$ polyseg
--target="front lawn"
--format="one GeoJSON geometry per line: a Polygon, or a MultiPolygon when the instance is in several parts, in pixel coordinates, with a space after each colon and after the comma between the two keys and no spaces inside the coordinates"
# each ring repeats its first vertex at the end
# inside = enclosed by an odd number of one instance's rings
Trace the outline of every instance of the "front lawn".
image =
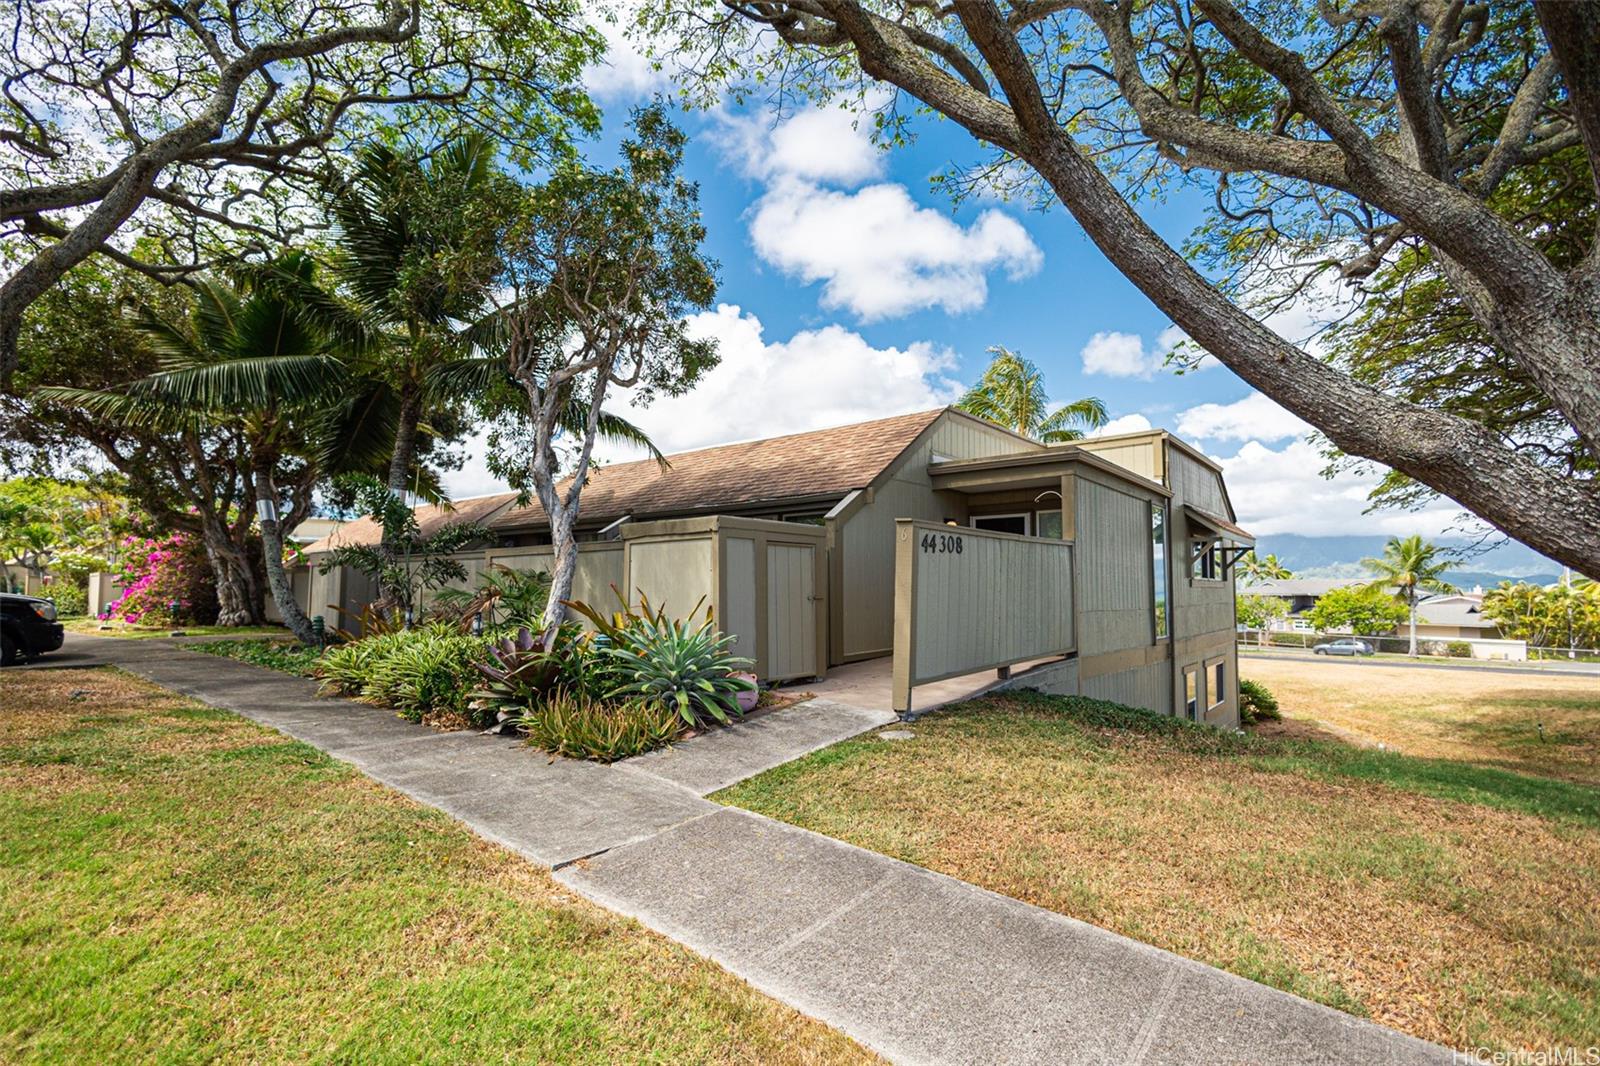
{"type": "Polygon", "coordinates": [[[540,869],[301,743],[114,671],[5,671],[0,731],[0,1062],[358,1061],[363,1062],[854,1062],[868,1058],[852,1041],[759,994],[712,964],[569,893],[540,869]]]}
{"type": "Polygon", "coordinates": [[[1600,786],[1600,678],[1549,674],[1519,674],[1467,668],[1451,671],[1241,657],[1240,668],[1243,677],[1264,682],[1278,698],[1284,718],[1324,728],[1353,743],[1393,748],[1414,755],[1476,763],[1600,786]]]}
{"type": "Polygon", "coordinates": [[[1094,701],[1016,693],[986,697],[916,721],[913,739],[888,741],[868,733],[732,787],[716,798],[945,873],[1450,1046],[1536,1047],[1600,1045],[1600,791],[1578,783],[1319,741],[1226,734],[1094,701]]]}

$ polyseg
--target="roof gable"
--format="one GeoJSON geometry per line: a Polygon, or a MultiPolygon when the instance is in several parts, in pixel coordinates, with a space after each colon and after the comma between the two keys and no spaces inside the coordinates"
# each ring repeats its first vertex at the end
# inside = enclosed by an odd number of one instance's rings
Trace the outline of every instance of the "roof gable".
{"type": "MultiPolygon", "coordinates": [[[[836,496],[869,485],[946,410],[937,409],[849,425],[717,446],[668,456],[668,469],[649,459],[601,467],[591,472],[582,495],[582,514],[586,522],[611,521],[629,514],[636,518],[836,496]]],[[[489,524],[497,530],[543,525],[546,519],[536,499],[525,506],[509,508],[489,524]]]]}

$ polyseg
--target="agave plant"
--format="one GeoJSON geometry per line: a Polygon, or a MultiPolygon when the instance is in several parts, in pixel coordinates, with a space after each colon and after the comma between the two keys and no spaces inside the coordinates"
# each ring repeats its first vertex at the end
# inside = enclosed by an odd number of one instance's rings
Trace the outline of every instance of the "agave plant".
{"type": "Polygon", "coordinates": [[[709,618],[695,628],[685,621],[648,617],[630,622],[605,652],[622,681],[613,691],[612,696],[637,696],[656,700],[674,709],[688,726],[702,725],[708,718],[722,724],[741,714],[737,693],[754,690],[755,683],[735,674],[751,662],[728,652],[736,637],[717,633],[709,618]]]}

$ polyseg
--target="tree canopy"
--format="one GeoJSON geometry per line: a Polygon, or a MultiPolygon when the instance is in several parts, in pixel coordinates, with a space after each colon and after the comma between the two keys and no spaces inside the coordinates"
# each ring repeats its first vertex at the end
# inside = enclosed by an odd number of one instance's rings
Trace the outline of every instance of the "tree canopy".
{"type": "MultiPolygon", "coordinates": [[[[1319,429],[1341,453],[1385,464],[1553,558],[1590,572],[1600,570],[1600,360],[1600,250],[1591,220],[1600,154],[1600,6],[1557,0],[1507,4],[1181,0],[1153,5],[1084,0],[971,0],[945,5],[817,0],[718,5],[710,0],[663,0],[641,15],[645,28],[672,42],[708,97],[735,90],[822,96],[884,83],[968,131],[990,155],[945,178],[958,195],[986,189],[1064,206],[1111,262],[1200,346],[1275,401],[1319,429]],[[1262,323],[1266,314],[1323,282],[1387,280],[1406,254],[1422,257],[1502,361],[1535,396],[1551,433],[1506,423],[1507,394],[1487,410],[1460,401],[1464,380],[1435,389],[1408,388],[1409,373],[1376,374],[1356,366],[1359,351],[1328,361],[1262,323]],[[1206,189],[1215,209],[1184,255],[1145,223],[1133,203],[1179,181],[1206,189]],[[1577,221],[1551,242],[1544,220],[1576,207],[1577,221]]],[[[890,137],[908,135],[898,100],[884,114],[890,137]]],[[[1481,368],[1496,391],[1503,375],[1481,368]]]]}
{"type": "Polygon", "coordinates": [[[13,271],[0,289],[0,374],[10,375],[22,312],[65,273],[96,251],[168,281],[213,267],[219,254],[275,253],[325,224],[312,206],[332,161],[352,146],[403,128],[426,139],[471,130],[492,131],[512,159],[524,165],[563,153],[570,127],[595,129],[598,116],[577,83],[584,65],[602,52],[600,35],[582,25],[575,0],[529,4],[484,0],[275,0],[269,3],[41,0],[9,5],[8,48],[0,58],[0,228],[13,271]]]}

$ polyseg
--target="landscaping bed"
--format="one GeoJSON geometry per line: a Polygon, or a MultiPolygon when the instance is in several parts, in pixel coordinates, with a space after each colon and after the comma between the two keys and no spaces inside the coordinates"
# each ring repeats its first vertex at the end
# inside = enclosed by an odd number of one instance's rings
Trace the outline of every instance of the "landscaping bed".
{"type": "Polygon", "coordinates": [[[6,671],[6,714],[0,716],[0,1060],[11,1062],[208,1061],[525,1062],[858,1062],[871,1058],[847,1038],[759,994],[712,964],[571,894],[534,866],[303,744],[113,670],[6,671]]]}
{"type": "MultiPolygon", "coordinates": [[[[337,643],[321,650],[273,640],[216,641],[192,645],[197,650],[321,680],[321,691],[395,709],[399,716],[440,729],[499,728],[522,733],[531,745],[556,755],[610,762],[660,748],[697,731],[729,723],[757,704],[753,675],[740,673],[747,662],[729,654],[732,639],[717,632],[709,621],[673,620],[646,602],[605,615],[583,604],[573,605],[591,624],[566,623],[548,641],[524,625],[503,625],[486,635],[473,634],[463,622],[438,620],[407,629],[369,616],[366,636],[337,643]]],[[[793,701],[764,694],[768,706],[793,701]]]]}
{"type": "Polygon", "coordinates": [[[951,875],[1450,1046],[1528,1048],[1600,1046],[1600,789],[1580,783],[1324,741],[1228,734],[1091,700],[1008,693],[989,696],[918,720],[911,739],[883,740],[874,733],[839,744],[719,792],[718,799],[951,875]]]}

